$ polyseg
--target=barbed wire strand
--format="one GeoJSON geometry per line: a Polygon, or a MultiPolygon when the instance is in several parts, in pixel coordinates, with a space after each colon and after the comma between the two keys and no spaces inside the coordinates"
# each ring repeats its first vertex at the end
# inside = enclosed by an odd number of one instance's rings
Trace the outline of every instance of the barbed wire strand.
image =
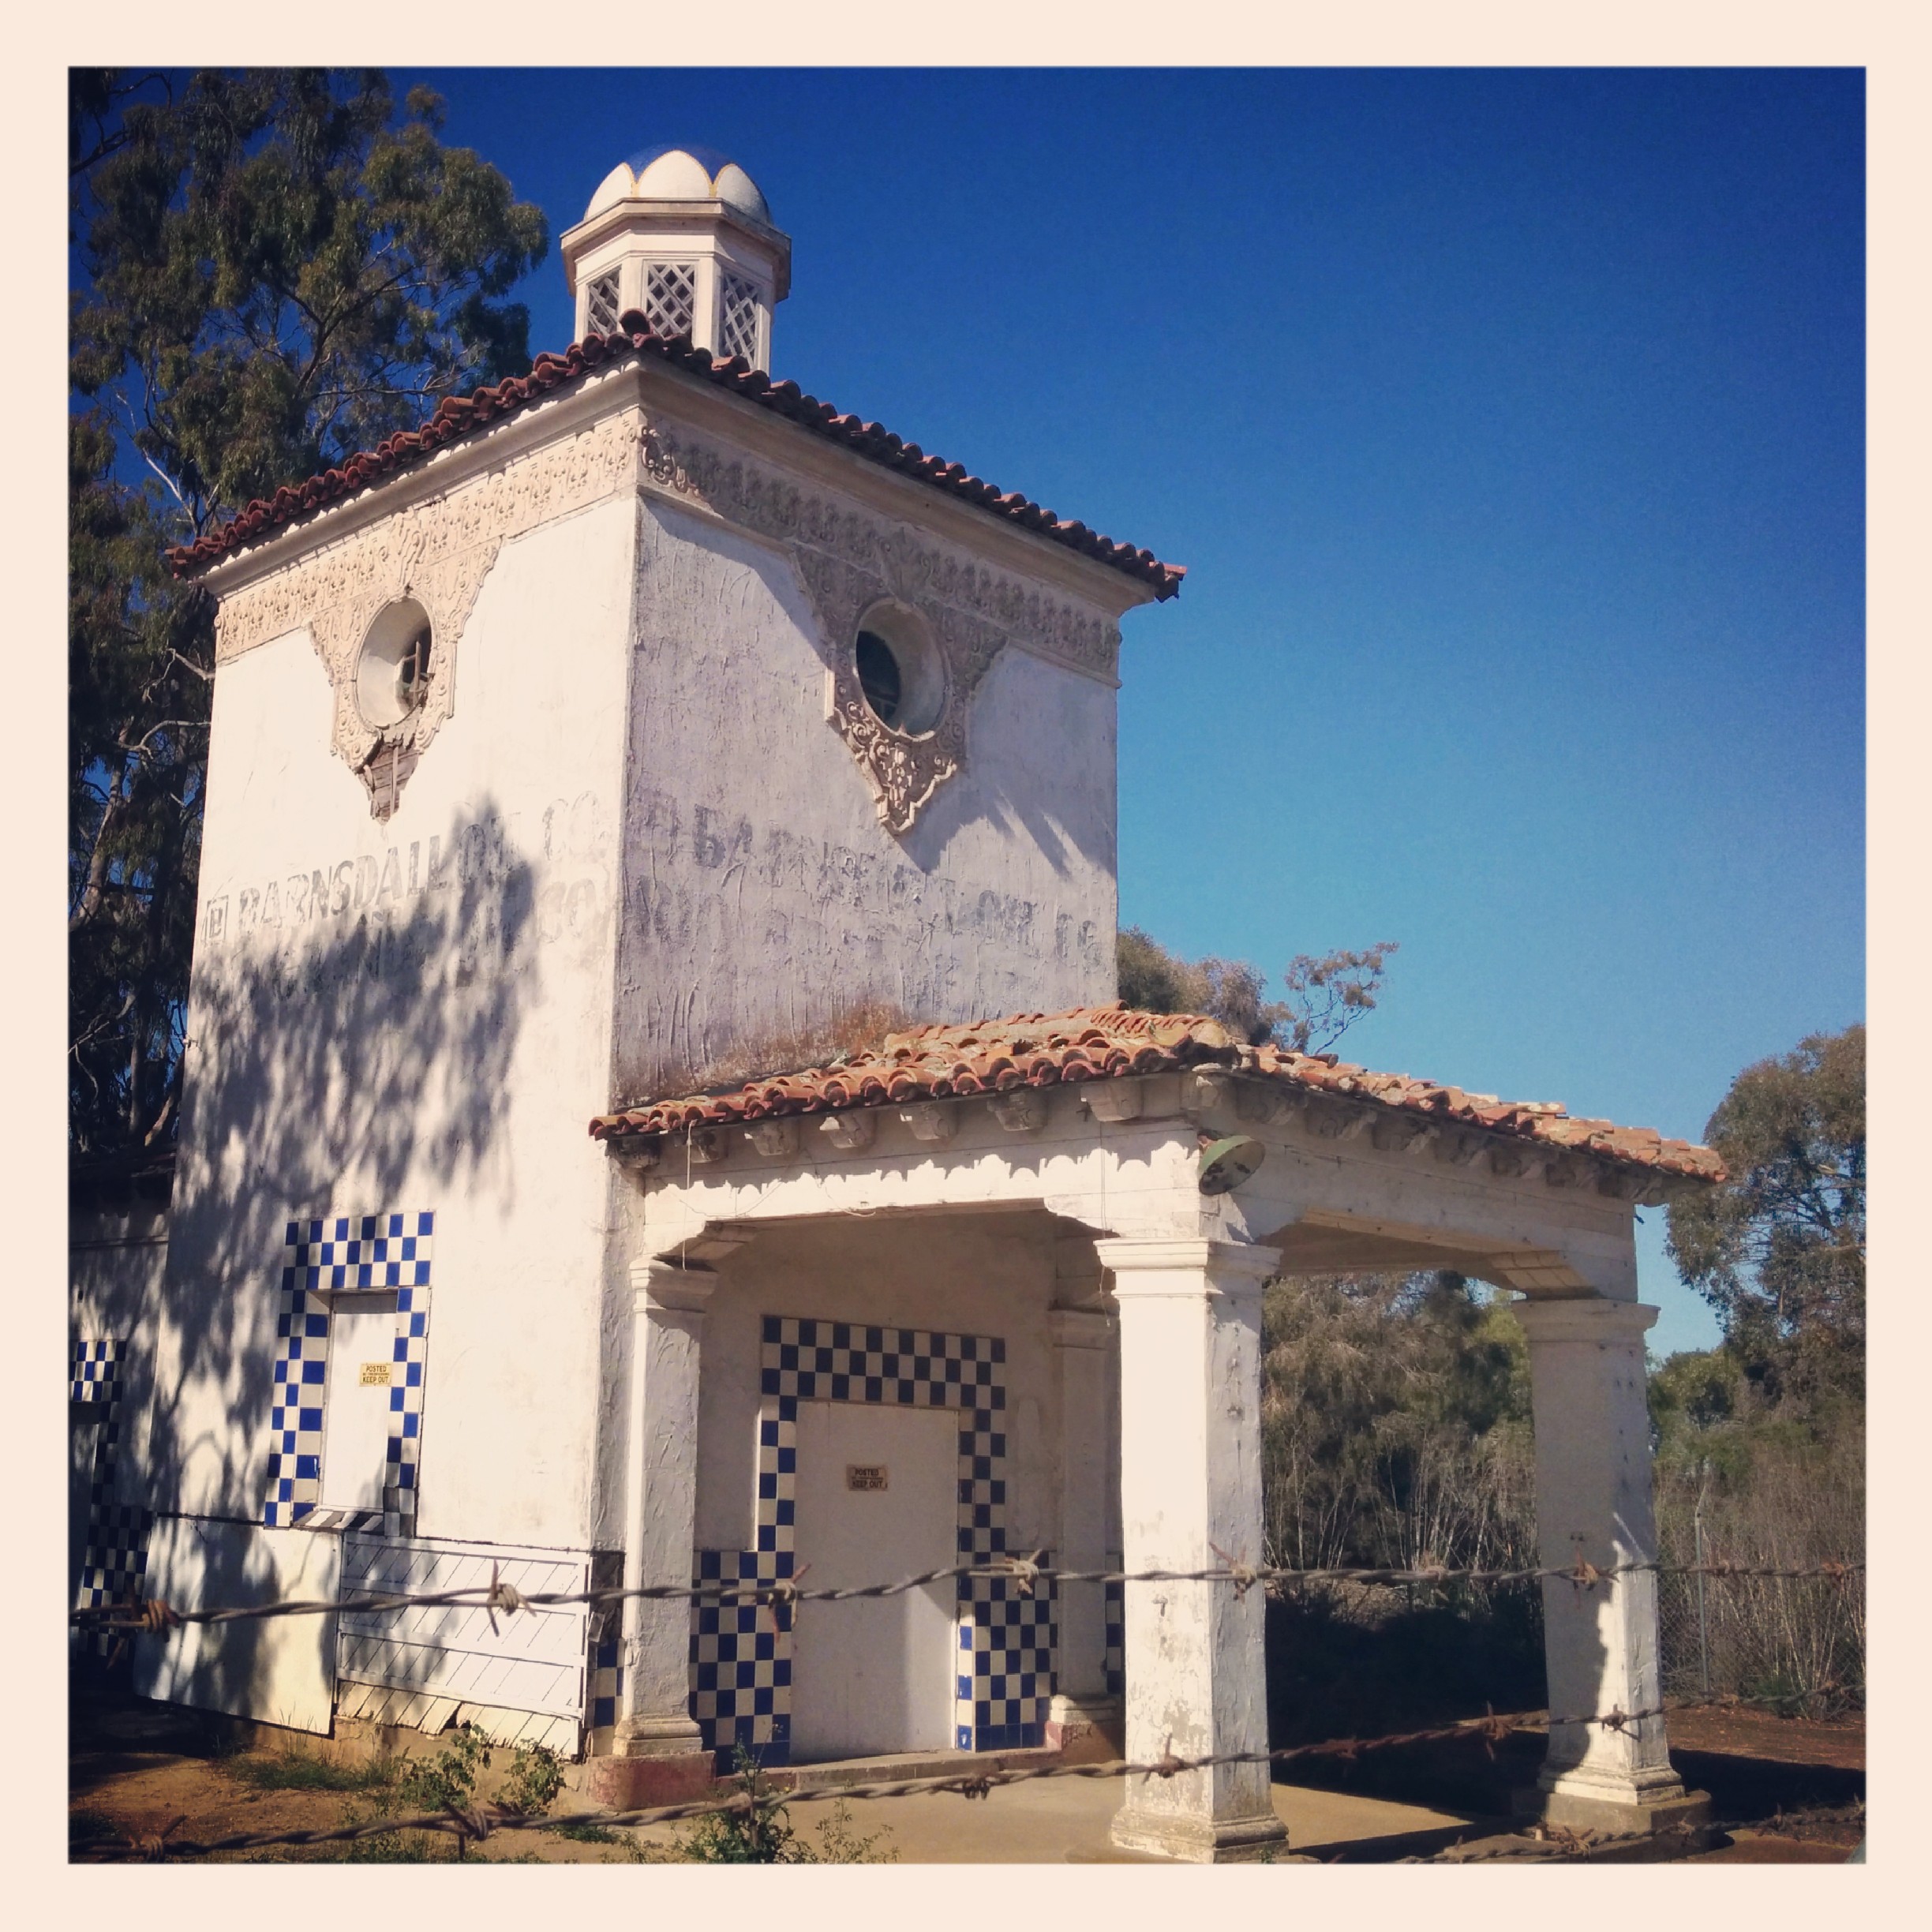
{"type": "Polygon", "coordinates": [[[1477,1739],[1492,1757],[1496,1745],[1530,1725],[1597,1725],[1614,1732],[1679,1710],[1739,1700],[1715,1697],[1678,1702],[1627,1713],[1619,1709],[1588,1716],[1553,1718],[1546,1709],[1496,1713],[1367,1739],[1346,1738],[1260,1750],[1230,1751],[1182,1758],[1167,1750],[1159,1759],[1009,1767],[850,1784],[814,1786],[690,1801],[668,1806],[561,1817],[512,1811],[487,1804],[368,1821],[329,1829],[233,1834],[210,1841],[178,1840],[164,1834],[103,1853],[127,1858],[200,1857],[252,1850],[345,1844],[402,1831],[446,1833],[476,1842],[502,1830],[556,1830],[591,1822],[604,1829],[635,1828],[732,1814],[751,1815],[784,1805],[957,1793],[969,1799],[988,1798],[993,1790],[1036,1782],[1073,1778],[1092,1780],[1144,1777],[1162,1778],[1233,1765],[1279,1765],[1320,1757],[1351,1760],[1363,1752],[1477,1739]]]}
{"type": "Polygon", "coordinates": [[[1499,1844],[1453,1845],[1436,1853],[1411,1855],[1389,1862],[1401,1864],[1465,1864],[1504,1860],[1522,1863],[1551,1863],[1586,1857],[1599,1852],[1638,1843],[1766,1829],[1817,1822],[1834,1823],[1863,1822],[1864,1807],[1862,1799],[1847,1807],[1811,1807],[1787,1810],[1782,1808],[1757,1818],[1694,1822],[1673,1820],[1649,1829],[1612,1833],[1538,1824],[1499,1844]]]}
{"type": "Polygon", "coordinates": [[[182,1611],[157,1597],[77,1608],[69,1615],[71,1625],[92,1629],[159,1633],[175,1627],[304,1615],[384,1612],[414,1608],[476,1608],[505,1612],[579,1604],[602,1607],[631,1599],[782,1604],[889,1597],[951,1579],[988,1578],[1013,1582],[1025,1596],[1037,1585],[1230,1582],[1239,1597],[1256,1584],[1439,1585],[1451,1582],[1500,1584],[1548,1580],[1569,1582],[1585,1589],[1631,1574],[1703,1576],[1716,1580],[1761,1578],[1827,1580],[1838,1585],[1866,1568],[1862,1561],[1792,1567],[1749,1566],[1723,1562],[1687,1565],[1649,1561],[1598,1567],[1580,1556],[1571,1566],[1508,1569],[1327,1567],[1296,1569],[1224,1562],[1221,1567],[1193,1570],[1055,1570],[1035,1554],[936,1569],[882,1584],[807,1589],[785,1578],[767,1582],[723,1580],[526,1593],[492,1575],[492,1582],[433,1592],[370,1592],[333,1598],[293,1599],[253,1604],[182,1611]]]}

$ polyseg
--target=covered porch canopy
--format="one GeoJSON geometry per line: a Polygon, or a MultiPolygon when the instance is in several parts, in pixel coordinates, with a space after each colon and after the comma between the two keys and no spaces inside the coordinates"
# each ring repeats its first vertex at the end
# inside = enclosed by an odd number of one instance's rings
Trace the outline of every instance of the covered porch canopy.
{"type": "MultiPolygon", "coordinates": [[[[1109,1008],[908,1031],[830,1067],[752,1080],[735,1091],[639,1105],[597,1119],[590,1130],[640,1183],[629,1196],[635,1318],[626,1576],[631,1583],[683,1582],[692,1567],[699,1367],[706,1306],[743,1256],[814,1224],[843,1220],[859,1241],[993,1219],[1048,1241],[1061,1401],[1058,1567],[1103,1568],[1110,1518],[1127,1572],[1261,1561],[1260,1308],[1264,1283],[1281,1275],[1448,1268],[1516,1292],[1532,1365],[1540,1556],[1547,1567],[1626,1565],[1654,1558],[1643,1338],[1657,1312],[1637,1302],[1634,1208],[1724,1177],[1710,1150],[1638,1131],[1234,1039],[1215,1020],[1109,1008]],[[1118,1325],[1118,1515],[1108,1496],[1105,1354],[1118,1325]]],[[[1126,1586],[1125,1750],[1139,1761],[1267,1747],[1260,1593],[1201,1582],[1126,1586]]],[[[1549,1704],[1556,1717],[1656,1711],[1660,1701],[1655,1579],[1646,1574],[1544,1586],[1549,1704]]],[[[1572,1826],[1629,1830],[1684,1811],[1659,1715],[1618,1728],[1554,1721],[1540,1783],[1546,1817],[1572,1826]]],[[[1121,1845],[1203,1859],[1250,1855],[1279,1833],[1264,1765],[1237,1765],[1129,1781],[1114,1833],[1121,1845]]],[[[682,1606],[632,1603],[619,1753],[647,1757],[693,1750],[682,1606]]],[[[1060,1717],[1104,1706],[1099,1591],[1061,1601],[1060,1717]]]]}

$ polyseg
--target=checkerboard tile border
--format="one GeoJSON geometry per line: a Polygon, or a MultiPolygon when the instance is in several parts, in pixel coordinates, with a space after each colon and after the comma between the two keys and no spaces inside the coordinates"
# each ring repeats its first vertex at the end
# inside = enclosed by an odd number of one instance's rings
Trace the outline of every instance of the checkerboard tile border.
{"type": "Polygon", "coordinates": [[[398,1537],[413,1535],[416,1522],[435,1215],[424,1211],[291,1220],[286,1225],[282,1264],[263,1523],[267,1527],[358,1528],[398,1537]],[[403,1373],[391,1390],[391,1421],[380,1523],[371,1522],[374,1512],[320,1511],[328,1361],[335,1297],[391,1290],[399,1297],[392,1359],[403,1373]]]}
{"type": "MultiPolygon", "coordinates": [[[[755,1549],[697,1552],[696,1580],[772,1582],[793,1574],[798,1402],[819,1399],[952,1409],[960,1413],[957,1549],[962,1561],[983,1562],[1005,1552],[1005,1341],[999,1338],[804,1318],[767,1316],[762,1320],[755,1549]]],[[[955,1743],[962,1750],[994,1750],[1041,1743],[1054,1683],[1058,1604],[1050,1589],[1027,1599],[1005,1578],[959,1578],[957,1586],[959,1664],[955,1683],[955,1743]]],[[[773,1765],[788,1762],[793,1646],[788,1607],[695,1604],[691,1634],[691,1710],[709,1746],[721,1756],[742,1743],[773,1765]]]]}
{"type": "MultiPolygon", "coordinates": [[[[95,1608],[139,1596],[144,1575],[151,1514],[143,1506],[117,1500],[115,1480],[125,1412],[124,1344],[113,1338],[80,1338],[73,1342],[69,1377],[70,1399],[101,1409],[89,1481],[88,1526],[75,1602],[76,1608],[95,1608]]],[[[99,1654],[107,1655],[113,1647],[113,1634],[101,1631],[84,1641],[99,1654]]]]}
{"type": "MultiPolygon", "coordinates": [[[[620,1604],[607,1602],[591,1606],[586,1619],[587,1672],[586,1690],[586,1725],[590,1730],[613,1726],[621,1712],[624,1680],[622,1638],[623,1611],[620,1604]]],[[[591,1553],[589,1579],[592,1589],[614,1589],[621,1586],[624,1555],[621,1551],[601,1551],[591,1553]]]]}
{"type": "Polygon", "coordinates": [[[589,1691],[590,1728],[597,1728],[614,1726],[620,1708],[625,1676],[621,1661],[621,1641],[611,1637],[593,1644],[589,1691]]]}
{"type": "Polygon", "coordinates": [[[121,1399],[121,1344],[114,1339],[77,1339],[73,1345],[70,1376],[70,1400],[99,1402],[110,1409],[121,1399]]]}
{"type": "MultiPolygon", "coordinates": [[[[1125,1631],[1124,1584],[1112,1581],[1103,1586],[1105,1651],[1104,1679],[1107,1695],[1118,1698],[1125,1694],[1125,1631]]],[[[1111,1552],[1107,1558],[1107,1567],[1116,1569],[1124,1567],[1119,1552],[1111,1552]]]]}

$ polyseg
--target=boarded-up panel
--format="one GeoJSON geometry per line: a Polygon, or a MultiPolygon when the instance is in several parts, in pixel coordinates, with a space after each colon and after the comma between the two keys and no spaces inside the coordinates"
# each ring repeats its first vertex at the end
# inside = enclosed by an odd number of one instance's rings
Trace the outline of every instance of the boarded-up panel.
{"type": "MultiPolygon", "coordinates": [[[[583,1716],[588,1629],[584,1604],[506,1612],[465,1606],[411,1607],[396,1612],[345,1612],[339,1619],[337,1664],[343,1713],[430,1727],[441,1704],[460,1722],[470,1706],[481,1728],[500,1742],[568,1734],[564,1749],[574,1751],[583,1716]],[[403,1694],[377,1709],[354,1687],[375,1687],[403,1694]]],[[[343,1594],[381,1591],[433,1592],[489,1586],[492,1573],[522,1593],[581,1590],[588,1587],[589,1556],[520,1548],[392,1541],[351,1535],[343,1537],[343,1594]]]]}
{"type": "MultiPolygon", "coordinates": [[[[137,1694],[325,1734],[330,1730],[336,1639],[334,1616],[324,1613],[188,1627],[135,1639],[133,1683],[137,1694]]],[[[339,1543],[333,1537],[200,1518],[163,1516],[155,1523],[149,1544],[146,1579],[149,1593],[185,1608],[337,1597],[339,1543]]]]}

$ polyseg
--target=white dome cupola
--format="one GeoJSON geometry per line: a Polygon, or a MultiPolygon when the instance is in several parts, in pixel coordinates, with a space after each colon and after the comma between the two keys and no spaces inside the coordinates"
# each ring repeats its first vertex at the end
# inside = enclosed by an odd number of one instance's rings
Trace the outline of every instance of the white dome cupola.
{"type": "Polygon", "coordinates": [[[612,332],[626,311],[641,310],[655,333],[689,336],[695,346],[721,358],[742,356],[754,366],[769,369],[773,308],[789,292],[790,238],[774,227],[765,197],[745,170],[727,156],[700,146],[668,146],[646,150],[614,167],[596,189],[582,220],[561,237],[563,261],[575,301],[575,335],[612,332]]]}

